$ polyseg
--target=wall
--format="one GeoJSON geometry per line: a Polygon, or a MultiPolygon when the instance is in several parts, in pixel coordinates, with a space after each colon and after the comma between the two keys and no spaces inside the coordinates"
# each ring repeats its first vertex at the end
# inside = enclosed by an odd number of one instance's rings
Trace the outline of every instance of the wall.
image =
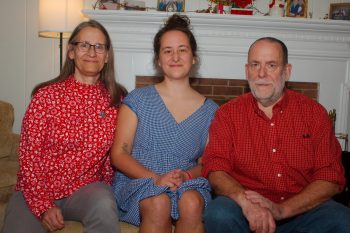
{"type": "Polygon", "coordinates": [[[30,99],[30,92],[36,84],[49,79],[57,75],[59,70],[58,47],[58,41],[54,39],[38,38],[38,0],[16,0],[3,2],[0,8],[0,27],[1,31],[0,56],[0,69],[1,73],[0,82],[0,99],[10,102],[14,106],[15,112],[14,132],[19,133],[23,116],[30,99]]]}
{"type": "MultiPolygon", "coordinates": [[[[37,36],[38,26],[38,4],[39,0],[17,0],[13,1],[3,1],[0,10],[0,28],[2,32],[0,47],[0,69],[1,73],[0,82],[0,99],[7,101],[14,105],[15,113],[14,131],[19,133],[23,115],[30,99],[30,93],[34,86],[40,82],[50,79],[58,74],[59,68],[58,40],[54,39],[40,38],[37,36]]],[[[324,13],[328,11],[329,2],[350,2],[350,0],[309,0],[310,4],[314,9],[314,18],[323,17],[324,13]]],[[[187,10],[204,9],[207,5],[204,0],[187,0],[187,10]]],[[[256,4],[263,12],[267,11],[267,7],[268,0],[257,0],[256,4]],[[264,6],[266,10],[263,10],[264,6]]],[[[94,0],[85,0],[85,8],[90,8],[94,0]]],[[[148,5],[156,5],[156,0],[145,0],[148,5]]]]}

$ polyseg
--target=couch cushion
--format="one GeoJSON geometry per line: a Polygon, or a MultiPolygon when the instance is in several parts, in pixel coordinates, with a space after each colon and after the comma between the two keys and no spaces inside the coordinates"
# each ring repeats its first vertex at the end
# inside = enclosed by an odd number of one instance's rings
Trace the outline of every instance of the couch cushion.
{"type": "Polygon", "coordinates": [[[54,233],[83,233],[83,227],[81,223],[80,222],[70,221],[65,221],[65,226],[62,230],[54,231],[54,233]]]}
{"type": "Polygon", "coordinates": [[[124,222],[120,222],[121,230],[122,233],[138,233],[139,228],[135,226],[124,222]]]}
{"type": "Polygon", "coordinates": [[[0,100],[0,158],[8,156],[11,153],[12,149],[12,128],[14,120],[14,110],[11,104],[8,103],[0,100]]]}
{"type": "MultiPolygon", "coordinates": [[[[65,228],[61,230],[53,232],[56,233],[83,233],[83,228],[81,223],[73,221],[65,221],[65,228]]],[[[124,222],[120,222],[121,228],[121,233],[138,233],[138,227],[136,227],[130,224],[124,222]]]]}
{"type": "MultiPolygon", "coordinates": [[[[53,232],[56,233],[83,233],[83,228],[81,223],[73,221],[65,221],[65,228],[61,230],[53,232]]],[[[138,227],[136,227],[130,224],[124,222],[120,222],[121,226],[121,233],[138,233],[138,227]]]]}
{"type": "Polygon", "coordinates": [[[1,231],[3,226],[5,211],[7,205],[8,204],[2,201],[0,201],[0,233],[1,231]]]}
{"type": "Polygon", "coordinates": [[[9,161],[4,159],[0,159],[0,201],[7,201],[12,193],[13,193],[14,186],[16,183],[18,167],[19,167],[18,163],[15,161],[9,161]]]}

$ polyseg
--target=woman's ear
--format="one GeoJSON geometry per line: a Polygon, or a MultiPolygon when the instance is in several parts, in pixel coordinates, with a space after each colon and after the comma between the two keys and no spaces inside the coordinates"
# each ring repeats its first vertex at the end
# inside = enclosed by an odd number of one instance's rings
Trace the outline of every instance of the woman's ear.
{"type": "Polygon", "coordinates": [[[109,51],[106,55],[105,59],[105,63],[108,63],[109,53],[109,51]]]}
{"type": "Polygon", "coordinates": [[[68,44],[67,48],[68,56],[71,60],[74,60],[75,56],[74,46],[72,44],[68,44]]]}
{"type": "Polygon", "coordinates": [[[193,57],[192,64],[193,65],[195,65],[197,62],[198,58],[197,57],[193,57]]]}

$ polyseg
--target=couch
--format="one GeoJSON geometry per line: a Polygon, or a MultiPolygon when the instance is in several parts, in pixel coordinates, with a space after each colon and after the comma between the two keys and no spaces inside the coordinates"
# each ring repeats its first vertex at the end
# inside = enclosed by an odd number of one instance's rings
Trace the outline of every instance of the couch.
{"type": "MultiPolygon", "coordinates": [[[[17,157],[17,153],[19,142],[19,135],[12,132],[12,128],[14,119],[14,110],[11,104],[0,100],[0,232],[3,226],[4,217],[6,206],[9,199],[14,190],[14,185],[15,187],[17,177],[16,176],[19,167],[17,157]]],[[[83,228],[81,223],[73,221],[66,221],[64,229],[54,232],[57,233],[83,233],[83,228]]],[[[138,228],[132,225],[122,222],[121,223],[121,233],[138,233],[138,228]]]]}

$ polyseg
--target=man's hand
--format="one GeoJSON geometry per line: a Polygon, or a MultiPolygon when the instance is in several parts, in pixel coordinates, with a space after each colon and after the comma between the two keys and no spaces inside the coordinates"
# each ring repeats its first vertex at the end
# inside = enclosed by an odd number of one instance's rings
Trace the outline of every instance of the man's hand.
{"type": "Polygon", "coordinates": [[[279,205],[275,203],[264,197],[255,191],[247,190],[245,192],[245,197],[251,202],[255,204],[258,204],[260,207],[268,209],[272,214],[274,219],[277,221],[283,219],[282,209],[281,209],[279,205]]]}
{"type": "Polygon", "coordinates": [[[44,213],[43,212],[42,219],[42,225],[46,230],[50,232],[62,229],[63,227],[64,229],[64,220],[61,211],[58,207],[52,207],[44,213]]]}
{"type": "Polygon", "coordinates": [[[274,233],[276,228],[276,226],[275,221],[271,212],[268,208],[263,207],[256,203],[251,202],[250,200],[244,197],[243,197],[241,203],[240,201],[240,205],[242,209],[243,214],[249,222],[250,230],[255,233],[274,233]]]}

